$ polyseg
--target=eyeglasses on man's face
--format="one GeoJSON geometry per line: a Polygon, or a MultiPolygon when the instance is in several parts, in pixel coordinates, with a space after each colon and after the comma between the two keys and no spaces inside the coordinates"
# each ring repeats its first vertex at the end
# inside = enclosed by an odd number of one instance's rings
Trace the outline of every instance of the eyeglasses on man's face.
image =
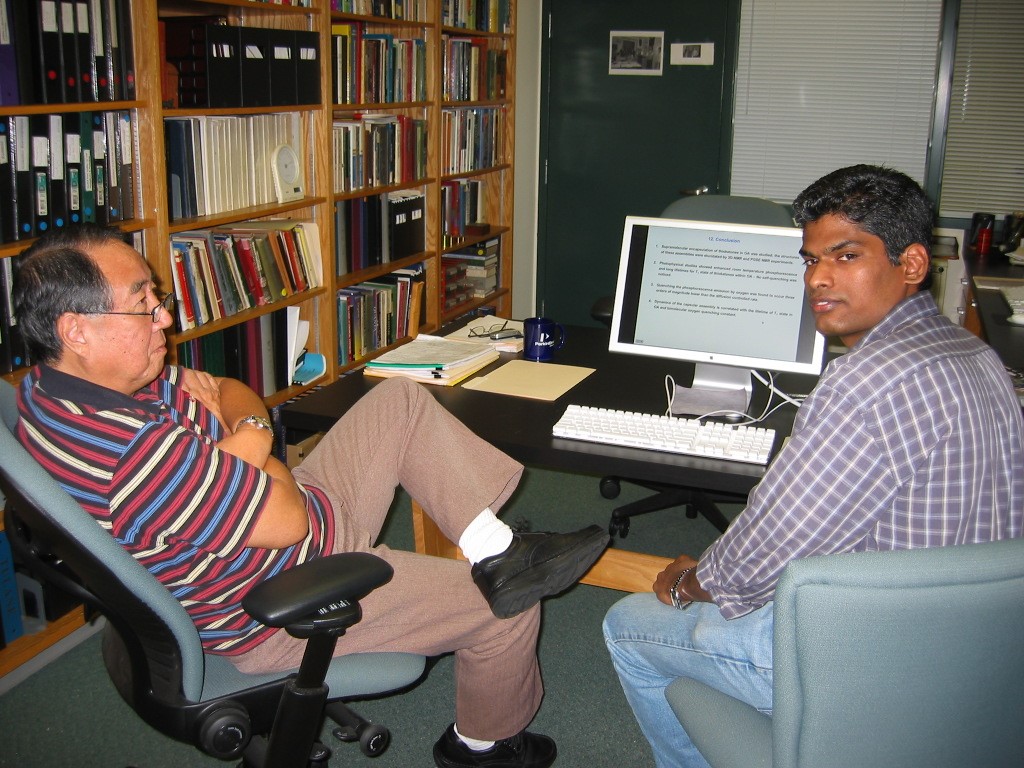
{"type": "Polygon", "coordinates": [[[106,315],[139,316],[139,317],[148,316],[154,324],[160,322],[161,316],[161,312],[164,310],[171,314],[175,300],[174,293],[168,293],[159,299],[158,303],[152,310],[144,312],[90,312],[84,314],[106,315]]]}

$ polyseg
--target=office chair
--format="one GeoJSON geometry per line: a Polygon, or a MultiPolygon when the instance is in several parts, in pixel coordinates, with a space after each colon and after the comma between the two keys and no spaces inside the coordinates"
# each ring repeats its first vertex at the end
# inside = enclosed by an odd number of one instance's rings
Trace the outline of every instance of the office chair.
{"type": "Polygon", "coordinates": [[[1024,650],[1024,538],[989,543],[914,550],[831,555],[795,561],[788,565],[777,588],[774,611],[774,711],[771,717],[702,683],[680,677],[666,689],[669,703],[696,746],[714,768],[769,766],[776,768],[842,768],[924,766],[931,768],[1020,766],[1024,752],[1024,650]]]}
{"type": "Polygon", "coordinates": [[[346,708],[341,698],[378,694],[408,686],[422,675],[426,660],[417,654],[367,653],[331,658],[339,637],[362,617],[358,600],[390,580],[393,571],[386,562],[369,553],[343,553],[310,562],[277,575],[254,587],[242,602],[246,610],[259,621],[308,640],[300,667],[290,672],[251,676],[241,673],[223,656],[204,654],[196,628],[180,603],[104,529],[34,460],[13,434],[18,416],[14,387],[0,380],[0,487],[6,497],[5,528],[18,561],[39,577],[78,598],[107,618],[102,651],[109,675],[121,696],[145,722],[159,731],[223,760],[241,758],[243,767],[326,766],[330,751],[317,740],[325,714],[340,725],[333,733],[344,741],[359,741],[363,752],[373,757],[387,748],[388,729],[368,722],[346,708]]]}
{"type": "MultiPolygon", "coordinates": [[[[618,498],[623,479],[654,491],[653,495],[613,509],[609,526],[610,535],[624,538],[628,535],[631,517],[678,506],[684,507],[686,516],[694,520],[700,514],[722,533],[730,522],[721,512],[716,502],[745,503],[745,496],[734,494],[713,494],[694,488],[653,483],[606,475],[600,482],[599,487],[602,497],[609,499],[618,498]]],[[[669,204],[660,214],[661,218],[773,226],[794,227],[793,218],[786,206],[761,198],[711,194],[703,194],[683,197],[669,204]]],[[[591,317],[610,328],[615,297],[605,296],[595,301],[591,309],[591,317]]]]}

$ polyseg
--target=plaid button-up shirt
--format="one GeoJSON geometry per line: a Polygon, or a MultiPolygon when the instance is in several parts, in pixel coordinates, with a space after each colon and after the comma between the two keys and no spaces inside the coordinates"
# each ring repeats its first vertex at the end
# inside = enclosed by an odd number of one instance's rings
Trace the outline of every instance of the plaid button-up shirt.
{"type": "Polygon", "coordinates": [[[942,546],[1020,537],[1024,512],[1024,434],[1020,404],[997,355],[987,345],[940,314],[929,292],[919,292],[898,305],[847,354],[831,362],[798,413],[792,436],[749,497],[747,508],[703,556],[697,572],[700,584],[710,592],[726,618],[738,617],[771,601],[782,570],[793,559],[833,553],[942,546]]]}

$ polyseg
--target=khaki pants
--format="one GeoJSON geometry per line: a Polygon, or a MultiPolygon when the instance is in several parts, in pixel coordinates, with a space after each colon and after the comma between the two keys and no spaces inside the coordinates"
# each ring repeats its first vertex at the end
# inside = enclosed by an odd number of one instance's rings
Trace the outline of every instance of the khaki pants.
{"type": "MultiPolygon", "coordinates": [[[[522,466],[473,434],[435,401],[423,385],[399,378],[382,381],[345,414],[293,474],[298,482],[323,489],[333,502],[337,521],[334,551],[371,551],[394,566],[394,579],[360,601],[364,616],[338,643],[338,655],[366,651],[403,651],[431,656],[455,652],[455,718],[464,736],[495,741],[519,733],[535,716],[543,693],[536,653],[540,619],[539,606],[507,620],[496,619],[470,576],[469,563],[394,550],[375,544],[399,484],[419,502],[445,535],[457,542],[464,528],[487,506],[496,512],[511,494],[522,474],[522,466]]],[[[305,643],[279,631],[256,649],[231,659],[244,672],[297,667],[305,643]]]]}

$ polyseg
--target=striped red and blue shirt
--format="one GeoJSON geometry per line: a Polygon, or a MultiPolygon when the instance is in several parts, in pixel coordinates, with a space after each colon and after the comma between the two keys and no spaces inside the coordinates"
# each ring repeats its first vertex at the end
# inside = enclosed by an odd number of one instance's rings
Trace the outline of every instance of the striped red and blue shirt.
{"type": "Polygon", "coordinates": [[[250,650],[274,630],[260,624],[242,610],[241,600],[253,585],[280,571],[329,552],[334,536],[332,507],[326,496],[318,489],[302,486],[310,519],[309,534],[295,546],[277,550],[245,546],[254,526],[269,499],[271,478],[261,469],[216,448],[224,429],[214,415],[180,386],[182,369],[171,365],[152,383],[129,397],[40,364],[24,378],[19,393],[19,438],[32,454],[85,509],[174,594],[190,614],[207,652],[234,655],[250,650]]]}

